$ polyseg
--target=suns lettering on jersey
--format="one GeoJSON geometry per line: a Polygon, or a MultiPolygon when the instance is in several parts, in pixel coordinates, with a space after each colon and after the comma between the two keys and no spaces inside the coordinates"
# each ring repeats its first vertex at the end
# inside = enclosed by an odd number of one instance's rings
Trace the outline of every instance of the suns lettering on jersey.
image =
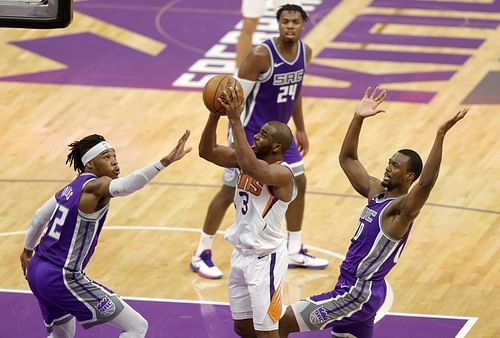
{"type": "Polygon", "coordinates": [[[263,185],[260,183],[255,179],[244,173],[241,173],[238,183],[238,188],[242,190],[246,191],[256,196],[260,195],[262,191],[263,185]]]}

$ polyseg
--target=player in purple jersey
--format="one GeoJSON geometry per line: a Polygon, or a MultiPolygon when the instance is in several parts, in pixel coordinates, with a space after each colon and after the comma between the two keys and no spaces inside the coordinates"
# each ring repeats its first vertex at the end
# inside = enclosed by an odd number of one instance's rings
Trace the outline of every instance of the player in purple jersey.
{"type": "Polygon", "coordinates": [[[282,296],[284,281],[287,270],[287,252],[281,226],[287,207],[295,199],[297,192],[292,170],[288,165],[281,163],[293,137],[290,129],[286,124],[276,121],[267,122],[254,137],[250,146],[240,119],[241,110],[234,89],[224,91],[227,104],[220,100],[233,127],[234,147],[218,145],[216,141],[216,131],[220,115],[211,112],[202,134],[199,146],[199,153],[202,158],[222,167],[240,168],[237,192],[233,197],[236,210],[236,221],[224,236],[235,247],[231,256],[231,270],[229,275],[228,290],[231,313],[234,321],[234,330],[240,337],[279,337],[278,323],[283,313],[282,296]]]}
{"type": "Polygon", "coordinates": [[[118,178],[120,171],[114,148],[100,135],[90,135],[69,145],[71,149],[66,162],[78,172],[78,176],[49,199],[34,215],[26,236],[23,250],[20,257],[22,269],[32,291],[38,301],[50,337],[59,338],[70,338],[75,336],[75,318],[86,328],[107,322],[123,330],[120,337],[144,337],[148,327],[147,321],[112,291],[87,277],[83,270],[92,256],[108,211],[110,198],[127,195],[142,188],[162,170],[188,153],[192,148],[184,148],[190,132],[186,131],[173,150],[159,161],[136,171],[122,178],[118,178]],[[35,245],[46,225],[47,229],[35,249],[35,245]]]}
{"type": "Polygon", "coordinates": [[[339,157],[341,166],[355,190],[368,199],[368,204],[361,213],[358,225],[345,258],[340,267],[340,274],[335,288],[331,291],[299,301],[288,307],[284,317],[280,321],[280,337],[286,337],[292,332],[330,329],[333,337],[346,337],[365,338],[372,337],[375,315],[385,299],[386,293],[385,277],[396,263],[403,249],[414,221],[428,197],[437,179],[441,160],[444,137],[448,130],[466,115],[468,109],[463,109],[439,127],[427,161],[422,170],[422,161],[414,150],[404,149],[397,152],[389,159],[382,181],[369,175],[359,160],[357,152],[360,131],[364,119],[382,112],[378,107],[384,100],[387,92],[376,89],[370,94],[371,88],[368,88],[361,102],[357,105],[355,113],[343,142],[339,157]],[[410,186],[417,180],[421,173],[418,183],[410,190],[410,186]]]}
{"type": "MultiPolygon", "coordinates": [[[[306,181],[302,157],[306,155],[309,149],[308,141],[303,118],[301,88],[306,65],[311,60],[312,49],[300,40],[300,35],[308,18],[307,14],[300,6],[287,4],[281,7],[276,13],[280,33],[278,37],[267,41],[253,49],[240,68],[238,76],[244,90],[246,101],[246,112],[242,116],[242,120],[248,140],[252,142],[253,137],[266,122],[273,121],[288,123],[292,117],[296,128],[295,138],[283,159],[292,166],[298,188],[298,196],[288,209],[286,216],[288,235],[289,267],[298,267],[324,269],[329,261],[309,255],[302,245],[301,232],[305,201],[306,181]]],[[[207,278],[221,278],[223,274],[210,258],[213,238],[220,225],[227,209],[232,202],[237,178],[236,168],[227,168],[224,173],[222,186],[209,205],[200,238],[199,244],[192,257],[190,267],[201,276],[207,278]]]]}

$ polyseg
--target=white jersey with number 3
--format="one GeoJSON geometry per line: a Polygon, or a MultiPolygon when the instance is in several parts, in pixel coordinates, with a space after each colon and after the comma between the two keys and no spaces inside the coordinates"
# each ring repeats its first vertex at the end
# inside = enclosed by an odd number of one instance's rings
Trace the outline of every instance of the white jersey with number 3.
{"type": "MultiPolygon", "coordinates": [[[[229,241],[237,250],[246,255],[254,254],[259,255],[266,255],[276,250],[277,247],[284,242],[284,236],[282,232],[281,227],[288,206],[295,198],[297,194],[297,189],[294,181],[293,186],[292,198],[287,202],[280,200],[274,196],[270,187],[259,182],[255,179],[241,171],[235,192],[234,201],[236,212],[236,223],[231,226],[225,233],[225,239],[229,241]]],[[[280,163],[291,170],[287,163],[280,163]]]]}

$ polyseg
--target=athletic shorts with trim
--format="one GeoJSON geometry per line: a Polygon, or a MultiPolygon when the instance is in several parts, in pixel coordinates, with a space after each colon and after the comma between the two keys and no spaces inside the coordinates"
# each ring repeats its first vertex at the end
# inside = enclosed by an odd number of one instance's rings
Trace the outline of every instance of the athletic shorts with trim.
{"type": "Polygon", "coordinates": [[[376,313],[383,303],[386,295],[386,286],[385,281],[375,281],[353,280],[340,276],[336,286],[332,291],[307,298],[291,305],[293,311],[297,321],[300,331],[313,331],[318,330],[331,329],[332,333],[332,337],[367,338],[372,337],[373,333],[374,320],[376,313]]]}
{"type": "Polygon", "coordinates": [[[254,329],[260,331],[268,331],[277,330],[279,321],[283,314],[286,308],[282,305],[282,296],[288,263],[288,253],[284,243],[272,253],[263,256],[253,255],[243,255],[238,250],[233,250],[231,258],[231,268],[228,279],[229,291],[229,301],[233,320],[253,319],[254,329]]]}
{"type": "Polygon", "coordinates": [[[123,309],[123,305],[118,296],[108,289],[96,282],[89,279],[83,271],[74,272],[57,266],[35,254],[30,262],[27,275],[30,288],[38,301],[47,330],[51,331],[53,325],[59,325],[69,321],[74,315],[84,328],[89,328],[95,325],[107,322],[115,318],[123,309]]]}

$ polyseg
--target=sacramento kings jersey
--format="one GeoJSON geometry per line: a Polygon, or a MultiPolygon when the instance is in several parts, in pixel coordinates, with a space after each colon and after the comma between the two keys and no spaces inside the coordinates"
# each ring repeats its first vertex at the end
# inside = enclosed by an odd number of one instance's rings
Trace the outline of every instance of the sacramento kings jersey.
{"type": "Polygon", "coordinates": [[[341,263],[341,275],[351,278],[366,280],[383,280],[396,263],[399,258],[408,238],[412,225],[411,223],[407,232],[401,240],[396,240],[383,233],[381,221],[383,212],[396,198],[383,199],[384,193],[381,193],[370,200],[360,216],[358,227],[349,247],[345,260],[341,263]]]}
{"type": "MultiPolygon", "coordinates": [[[[292,197],[289,202],[285,202],[275,197],[272,193],[270,187],[259,182],[243,172],[240,172],[239,180],[235,190],[234,201],[236,212],[236,223],[231,226],[225,233],[225,239],[232,243],[234,247],[244,255],[249,254],[266,255],[273,252],[284,242],[284,238],[281,227],[289,203],[294,200],[297,194],[297,189],[295,183],[293,185],[292,197]]],[[[287,163],[280,163],[291,170],[287,163]]]]}
{"type": "Polygon", "coordinates": [[[246,101],[246,107],[244,116],[242,116],[243,124],[250,144],[253,144],[253,137],[260,129],[264,124],[270,121],[279,121],[287,124],[291,117],[295,105],[300,93],[306,64],[306,50],[303,42],[299,40],[297,55],[294,61],[290,62],[285,59],[281,56],[273,39],[263,41],[263,45],[268,49],[270,57],[270,69],[265,73],[260,75],[255,86],[246,101]]]}
{"type": "Polygon", "coordinates": [[[81,193],[85,184],[97,177],[92,174],[84,173],[79,176],[65,187],[56,193],[55,197],[57,202],[57,206],[50,219],[47,225],[47,230],[36,249],[36,254],[42,258],[49,261],[58,266],[74,271],[79,271],[84,269],[93,253],[108,210],[108,205],[93,214],[83,214],[78,208],[81,193]]]}

